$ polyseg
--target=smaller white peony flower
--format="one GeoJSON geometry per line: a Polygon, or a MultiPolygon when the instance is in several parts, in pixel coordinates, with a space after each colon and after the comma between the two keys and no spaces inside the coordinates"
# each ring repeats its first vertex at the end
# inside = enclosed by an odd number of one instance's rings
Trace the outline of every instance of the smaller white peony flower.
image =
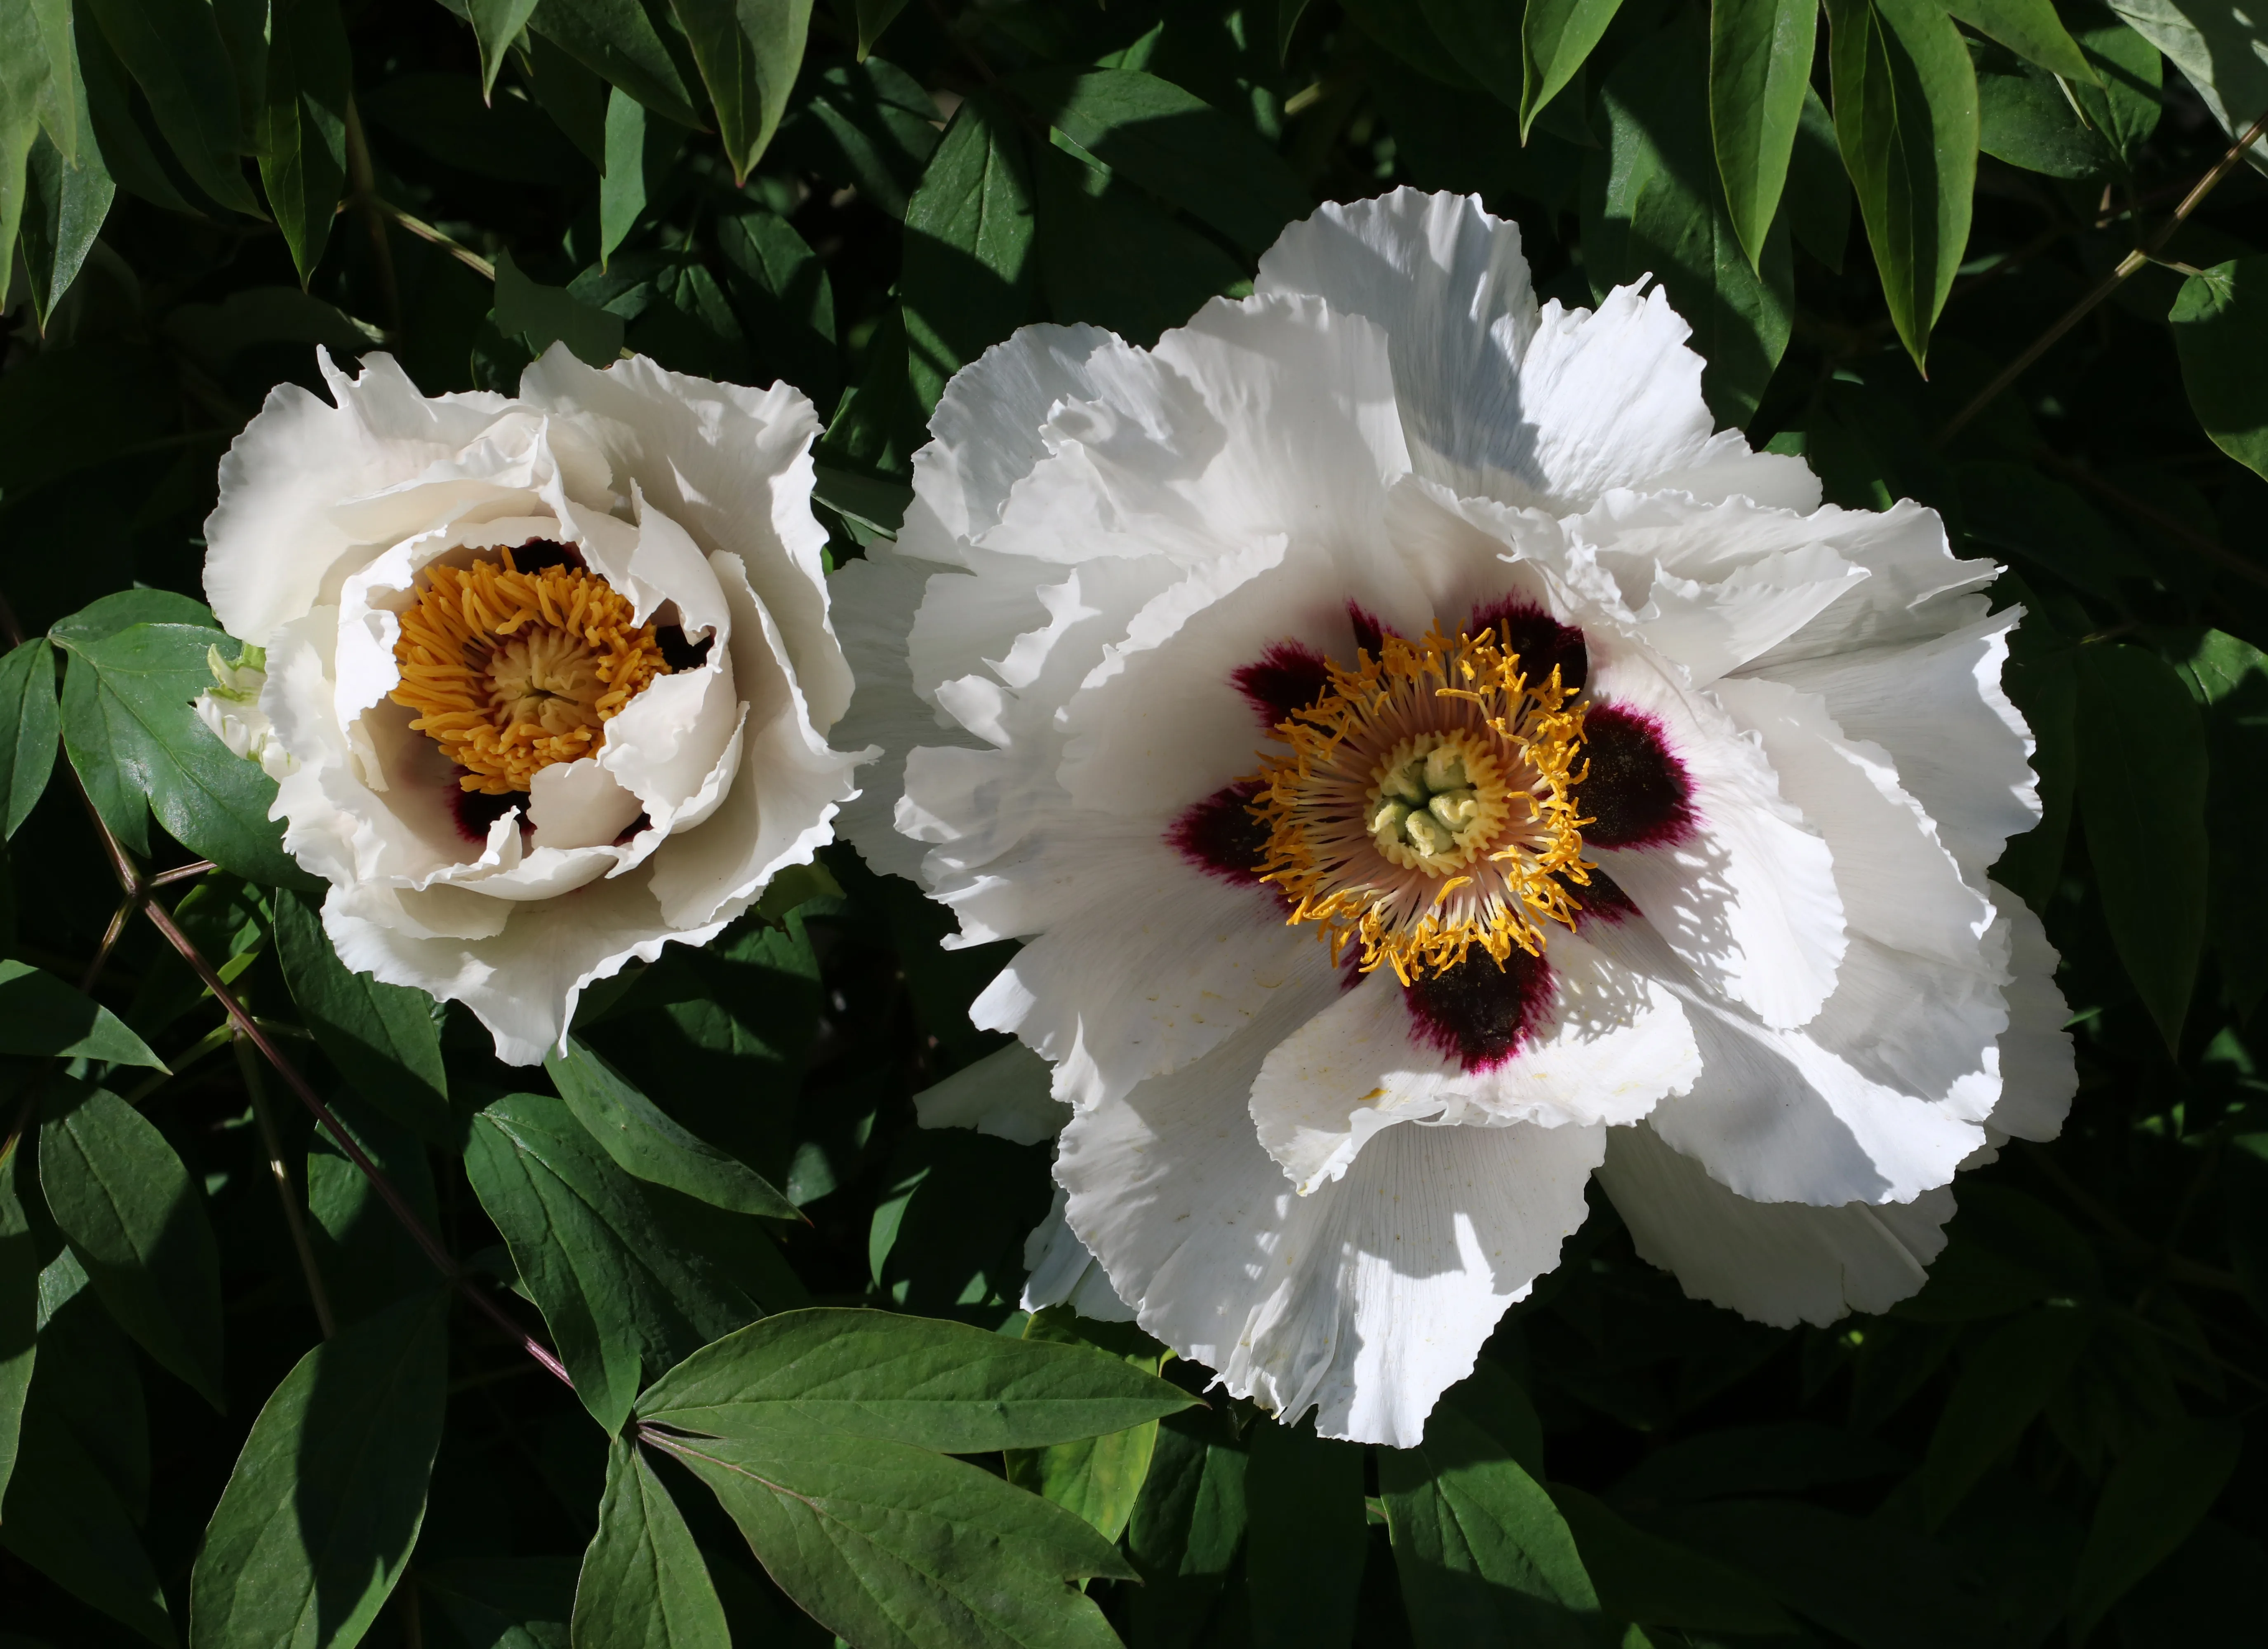
{"type": "Polygon", "coordinates": [[[675,375],[641,357],[595,371],[557,346],[525,372],[519,394],[423,396],[387,355],[369,355],[357,379],[320,358],[331,402],[290,385],[276,389],[221,464],[219,501],[207,525],[206,593],[217,618],[248,650],[196,703],[206,725],[276,777],[286,849],[329,883],[324,926],[350,967],[470,1006],[509,1063],[534,1064],[564,1036],[581,990],[673,941],[703,944],[754,902],[776,872],[814,857],[866,754],[831,749],[825,735],[849,703],[851,679],[829,621],[821,528],[811,512],[813,408],[791,386],[760,391],[675,375]]]}
{"type": "Polygon", "coordinates": [[[843,576],[846,632],[860,670],[853,725],[887,752],[845,829],[878,867],[918,876],[960,916],[961,942],[1026,941],[972,1012],[1022,1045],[926,1100],[924,1116],[1034,1138],[1059,1127],[1057,1211],[1032,1240],[1030,1303],[1123,1304],[1148,1331],[1290,1421],[1313,1407],[1322,1433],[1409,1447],[1508,1307],[1556,1264],[1595,1175],[1646,1256],[1695,1294],[1780,1325],[1881,1309],[1920,1287],[1953,1207],[1952,1182],[2009,1136],[2052,1137],[2074,1086],[2051,952],[2032,913],[1988,880],[2004,843],[2039,817],[2027,729],[1999,684],[2015,611],[1992,611],[1990,562],[1956,560],[1929,510],[1827,507],[1808,467],[1713,430],[1685,327],[1659,291],[1618,289],[1592,312],[1537,302],[1515,229],[1467,199],[1402,190],[1288,227],[1244,301],[1217,300],[1145,351],[1093,328],[1031,327],[957,376],[939,405],[902,534],[843,576]]]}

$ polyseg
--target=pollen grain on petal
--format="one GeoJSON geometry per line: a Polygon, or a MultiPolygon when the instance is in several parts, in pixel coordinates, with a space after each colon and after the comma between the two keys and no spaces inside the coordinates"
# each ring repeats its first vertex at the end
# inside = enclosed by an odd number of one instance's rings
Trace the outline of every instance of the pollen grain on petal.
{"type": "Polygon", "coordinates": [[[507,549],[462,568],[435,564],[402,621],[394,652],[401,678],[391,699],[417,713],[410,726],[427,734],[462,771],[461,789],[495,796],[526,791],[536,771],[593,754],[604,744],[605,725],[668,666],[652,624],[636,625],[631,603],[600,576],[563,560],[522,570],[507,549]]]}

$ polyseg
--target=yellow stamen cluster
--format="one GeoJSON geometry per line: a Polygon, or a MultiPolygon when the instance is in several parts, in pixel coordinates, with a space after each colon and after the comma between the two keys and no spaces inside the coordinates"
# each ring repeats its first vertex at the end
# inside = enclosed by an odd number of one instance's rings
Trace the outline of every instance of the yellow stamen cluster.
{"type": "Polygon", "coordinates": [[[401,676],[392,700],[418,713],[409,725],[430,735],[464,772],[459,782],[463,790],[497,795],[527,791],[534,774],[547,766],[593,755],[604,740],[604,725],[654,678],[668,672],[651,624],[634,625],[632,604],[595,573],[562,564],[521,572],[508,548],[496,560],[479,560],[461,569],[436,564],[403,619],[394,652],[401,676]]]}
{"type": "Polygon", "coordinates": [[[1588,883],[1575,803],[1583,710],[1555,667],[1547,681],[1530,681],[1488,630],[1449,639],[1435,629],[1417,644],[1389,634],[1375,657],[1365,649],[1351,669],[1330,664],[1329,686],[1316,702],[1276,725],[1286,752],[1264,758],[1252,812],[1270,828],[1260,878],[1278,887],[1293,906],[1289,921],[1316,923],[1335,961],[1358,944],[1362,971],[1389,965],[1403,983],[1459,965],[1476,946],[1501,964],[1514,948],[1541,953],[1544,919],[1572,927],[1576,907],[1567,888],[1588,883]]]}

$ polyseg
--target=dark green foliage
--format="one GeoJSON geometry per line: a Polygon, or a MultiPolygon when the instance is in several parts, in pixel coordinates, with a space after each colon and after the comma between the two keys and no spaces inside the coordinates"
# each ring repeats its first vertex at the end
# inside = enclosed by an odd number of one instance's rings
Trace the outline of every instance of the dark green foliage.
{"type": "Polygon", "coordinates": [[[2268,1376],[2268,188],[2258,154],[2171,218],[2268,98],[2267,41],[2245,10],[2176,0],[1120,0],[1015,5],[865,0],[0,0],[0,1649],[143,1644],[552,1649],[1136,1645],[1137,1649],[2105,1645],[2251,1644],[2268,1618],[2259,1397],[2268,1376]],[[593,984],[546,1077],[497,1065],[477,1025],[342,963],[269,812],[276,789],[189,707],[243,652],[200,600],[216,463],[269,393],[383,346],[426,391],[511,390],[545,348],[807,394],[821,416],[816,492],[835,565],[897,529],[928,416],[954,373],[1023,323],[1098,324],[1145,346],[1215,298],[1241,298],[1285,223],[1398,184],[1471,192],[1519,225],[1539,293],[1572,306],[1647,275],[1692,329],[1717,420],[1809,462],[1834,504],[1935,508],[1956,554],[2003,563],[1992,605],[2025,607],[2003,683],[2033,732],[2043,821],[1994,867],[2061,953],[2083,1086],[2064,1134],[1967,1174],[1927,1286],[1881,1316],[1777,1330],[1683,1298],[1601,1206],[1406,1452],[1285,1429],[1131,1326],[1021,1310],[1026,1235],[1049,1208],[1048,1147],[916,1124],[910,1097],[998,1049],[967,1012],[1009,948],[942,949],[953,917],[836,846],[719,937],[593,984]],[[155,902],[292,1069],[274,1071],[134,900],[155,902]]]}

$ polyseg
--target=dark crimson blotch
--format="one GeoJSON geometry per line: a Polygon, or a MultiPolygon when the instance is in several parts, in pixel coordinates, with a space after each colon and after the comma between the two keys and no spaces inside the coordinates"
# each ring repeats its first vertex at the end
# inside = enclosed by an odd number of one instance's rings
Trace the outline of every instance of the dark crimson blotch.
{"type": "Polygon", "coordinates": [[[513,548],[511,553],[513,566],[521,573],[530,573],[557,566],[585,570],[587,564],[577,547],[557,541],[536,539],[513,548]]]}
{"type": "Polygon", "coordinates": [[[1167,832],[1167,843],[1197,867],[1220,880],[1240,886],[1258,885],[1260,864],[1269,840],[1269,828],[1249,810],[1263,788],[1257,781],[1245,780],[1228,785],[1184,811],[1167,832]]]}
{"type": "Polygon", "coordinates": [[[1501,966],[1476,946],[1455,967],[1417,980],[1406,988],[1405,999],[1420,1041],[1458,1062],[1466,1072],[1483,1072],[1500,1067],[1535,1034],[1548,1017],[1555,990],[1549,961],[1515,948],[1501,966]]]}
{"type": "Polygon", "coordinates": [[[1328,666],[1323,657],[1300,643],[1286,641],[1272,645],[1257,662],[1240,667],[1232,675],[1232,682],[1251,704],[1264,728],[1273,730],[1278,724],[1317,702],[1329,683],[1328,666]]]}
{"type": "Polygon", "coordinates": [[[1353,601],[1348,601],[1346,609],[1357,646],[1376,659],[1381,654],[1385,632],[1381,622],[1366,609],[1353,601]]]}
{"type": "Polygon", "coordinates": [[[1594,867],[1587,872],[1587,883],[1580,886],[1563,874],[1553,877],[1576,905],[1576,924],[1579,931],[1596,921],[1614,925],[1639,914],[1638,908],[1624,890],[1602,871],[1594,867]]]}
{"type": "Polygon", "coordinates": [[[1581,828],[1585,845],[1606,848],[1655,847],[1674,844],[1690,834],[1696,822],[1691,806],[1691,783],[1683,765],[1669,750],[1660,724],[1645,713],[1613,703],[1593,703],[1585,713],[1582,753],[1588,770],[1576,794],[1579,813],[1593,821],[1581,828]]]}
{"type": "Polygon", "coordinates": [[[450,800],[453,817],[460,835],[473,843],[484,843],[495,821],[515,806],[522,809],[521,828],[524,832],[530,828],[526,811],[531,800],[529,793],[516,791],[495,794],[457,788],[453,782],[450,800]]]}
{"type": "Polygon", "coordinates": [[[1484,629],[1491,631],[1499,648],[1518,655],[1523,674],[1532,684],[1547,681],[1554,666],[1559,669],[1562,687],[1578,691],[1587,683],[1587,653],[1581,630],[1559,622],[1541,607],[1521,598],[1506,598],[1496,602],[1476,605],[1468,621],[1466,633],[1476,637],[1484,629]]]}

